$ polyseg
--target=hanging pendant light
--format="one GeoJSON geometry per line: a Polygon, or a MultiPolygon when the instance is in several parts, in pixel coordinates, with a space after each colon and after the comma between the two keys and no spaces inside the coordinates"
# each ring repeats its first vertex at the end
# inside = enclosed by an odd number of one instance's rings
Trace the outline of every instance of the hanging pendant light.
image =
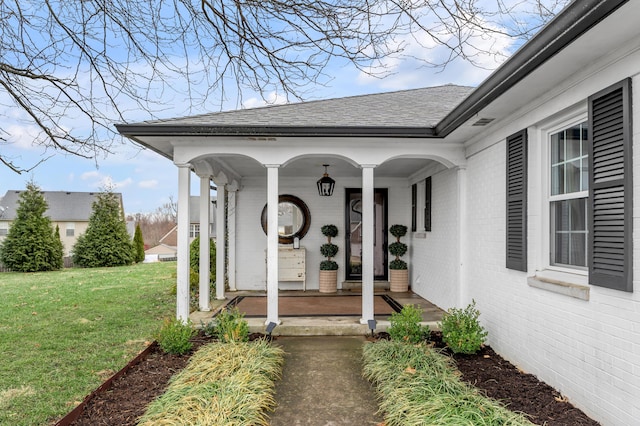
{"type": "Polygon", "coordinates": [[[335,185],[335,180],[329,177],[327,170],[328,164],[323,164],[325,171],[322,178],[317,181],[318,192],[320,196],[332,196],[335,185]]]}

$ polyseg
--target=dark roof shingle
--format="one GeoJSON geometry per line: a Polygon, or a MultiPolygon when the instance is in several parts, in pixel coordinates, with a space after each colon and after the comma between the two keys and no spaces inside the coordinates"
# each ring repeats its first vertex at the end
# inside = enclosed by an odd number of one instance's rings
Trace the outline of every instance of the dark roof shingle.
{"type": "Polygon", "coordinates": [[[236,126],[257,127],[261,126],[286,127],[433,127],[475,89],[471,87],[452,85],[444,85],[425,88],[324,100],[313,101],[205,114],[179,118],[148,121],[143,123],[149,125],[202,126],[236,126]]]}

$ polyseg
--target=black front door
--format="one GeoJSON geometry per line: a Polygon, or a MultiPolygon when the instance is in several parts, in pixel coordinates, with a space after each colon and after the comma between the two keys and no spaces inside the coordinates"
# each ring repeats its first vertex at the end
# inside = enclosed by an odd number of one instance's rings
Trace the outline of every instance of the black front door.
{"type": "MultiPolygon", "coordinates": [[[[346,188],[346,210],[345,214],[346,232],[345,242],[346,252],[346,280],[362,280],[362,190],[358,188],[346,188]]],[[[376,280],[387,280],[388,276],[387,267],[387,189],[377,188],[374,192],[374,220],[375,224],[374,239],[374,276],[376,280]]]]}

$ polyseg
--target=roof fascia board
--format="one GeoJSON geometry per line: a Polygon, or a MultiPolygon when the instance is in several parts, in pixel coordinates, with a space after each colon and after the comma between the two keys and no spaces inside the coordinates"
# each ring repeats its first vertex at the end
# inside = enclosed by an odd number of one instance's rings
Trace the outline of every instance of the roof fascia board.
{"type": "Polygon", "coordinates": [[[352,137],[391,137],[414,138],[431,138],[436,137],[433,127],[305,127],[283,126],[210,126],[177,125],[153,124],[118,124],[115,128],[123,135],[139,141],[142,136],[237,136],[260,137],[285,137],[289,136],[306,137],[341,136],[352,137]]]}
{"type": "Polygon", "coordinates": [[[472,93],[438,123],[435,130],[438,137],[444,137],[451,133],[512,87],[587,31],[625,4],[629,0],[577,0],[570,4],[553,20],[523,46],[515,52],[513,56],[492,74],[472,93]]]}

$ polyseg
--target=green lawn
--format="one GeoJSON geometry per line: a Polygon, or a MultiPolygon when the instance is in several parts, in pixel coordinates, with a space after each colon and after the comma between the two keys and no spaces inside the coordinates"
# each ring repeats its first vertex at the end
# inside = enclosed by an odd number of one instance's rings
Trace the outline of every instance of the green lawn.
{"type": "Polygon", "coordinates": [[[114,268],[74,269],[43,273],[0,273],[0,425],[46,425],[66,414],[109,376],[120,369],[152,340],[163,318],[175,315],[175,296],[170,294],[174,281],[175,263],[162,262],[114,268]]]}

